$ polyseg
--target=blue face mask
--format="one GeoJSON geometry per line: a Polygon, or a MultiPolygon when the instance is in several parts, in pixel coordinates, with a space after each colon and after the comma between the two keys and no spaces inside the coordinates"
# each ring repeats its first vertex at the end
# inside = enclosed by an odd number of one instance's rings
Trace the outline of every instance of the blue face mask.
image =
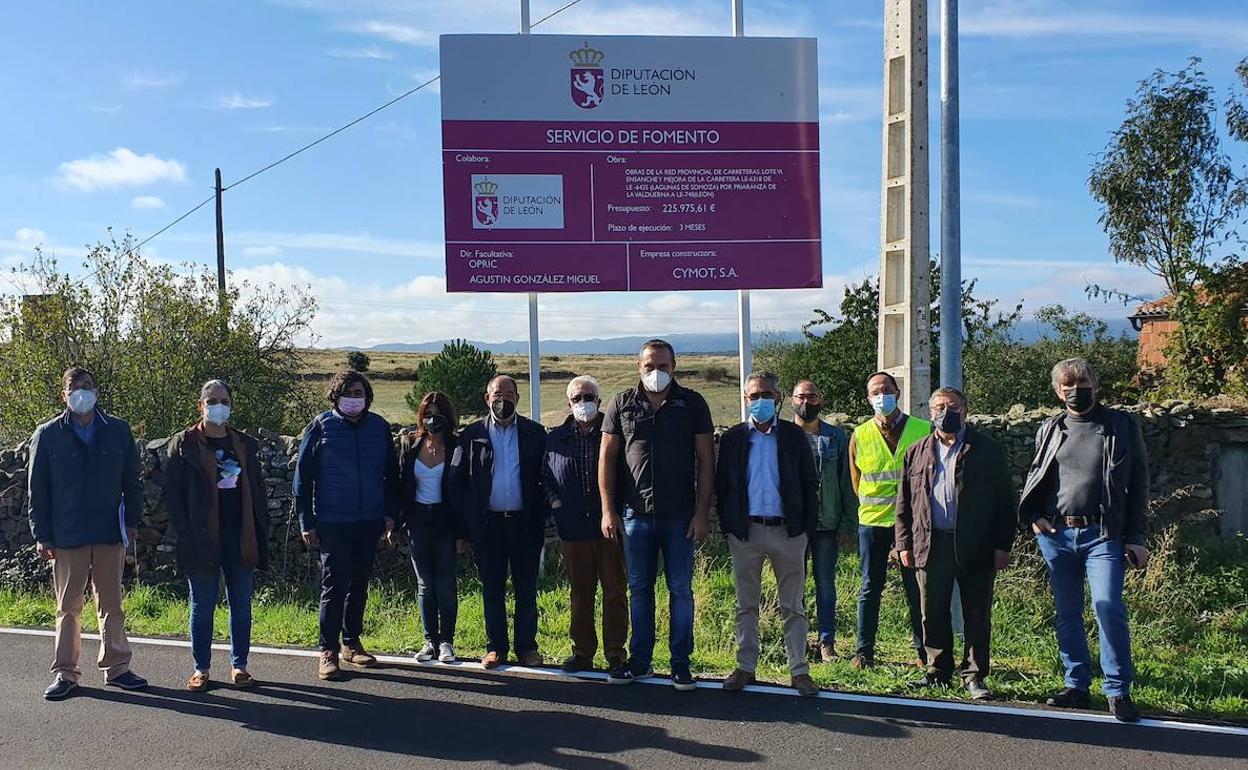
{"type": "Polygon", "coordinates": [[[897,398],[895,394],[887,393],[889,394],[879,394],[871,398],[871,403],[875,412],[884,416],[890,415],[896,410],[897,398]]]}
{"type": "Polygon", "coordinates": [[[776,405],[775,401],[771,399],[762,398],[749,402],[748,410],[751,417],[758,423],[768,423],[776,416],[776,405]]]}

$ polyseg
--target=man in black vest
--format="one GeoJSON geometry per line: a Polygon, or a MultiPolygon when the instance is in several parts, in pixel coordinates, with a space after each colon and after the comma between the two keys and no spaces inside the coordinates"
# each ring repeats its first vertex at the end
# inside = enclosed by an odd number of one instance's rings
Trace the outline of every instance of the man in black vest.
{"type": "Polygon", "coordinates": [[[485,398],[490,412],[486,419],[471,424],[462,432],[451,463],[452,485],[458,499],[457,506],[472,537],[483,593],[483,606],[488,650],[481,663],[490,670],[506,662],[510,650],[506,612],[506,583],[509,571],[515,596],[514,648],[521,666],[541,665],[543,661],[537,645],[537,597],[538,575],[549,507],[541,482],[541,470],[547,433],[541,424],[517,414],[518,389],[513,378],[501,374],[490,381],[485,398]]]}

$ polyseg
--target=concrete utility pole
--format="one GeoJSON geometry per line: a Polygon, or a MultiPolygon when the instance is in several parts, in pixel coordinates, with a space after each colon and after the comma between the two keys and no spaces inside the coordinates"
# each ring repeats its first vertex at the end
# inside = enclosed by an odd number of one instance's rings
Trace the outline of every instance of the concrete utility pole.
{"type": "MultiPolygon", "coordinates": [[[[749,290],[738,290],[739,369],[739,382],[742,388],[752,368],[752,330],[750,294],[749,290]]],[[[733,35],[737,37],[744,37],[743,0],[731,0],[733,35]]],[[[748,416],[748,409],[742,400],[741,411],[741,418],[744,422],[748,416]]]]}
{"type": "Polygon", "coordinates": [[[216,211],[215,215],[217,256],[217,269],[219,300],[219,308],[224,308],[226,295],[226,283],[224,237],[223,232],[223,191],[221,171],[218,167],[215,171],[215,201],[216,211]]]}
{"type": "Polygon", "coordinates": [[[884,97],[880,287],[880,315],[878,349],[878,368],[895,376],[902,390],[901,404],[908,413],[924,415],[930,388],[930,324],[928,98],[927,0],[884,0],[884,97]]]}
{"type": "MultiPolygon", "coordinates": [[[[541,423],[540,388],[540,338],[538,304],[538,293],[528,292],[529,345],[530,405],[530,418],[537,422],[541,423]]],[[[520,0],[520,35],[530,35],[530,0],[520,0]]]]}
{"type": "Polygon", "coordinates": [[[941,214],[940,240],[941,251],[940,350],[940,385],[963,389],[962,348],[960,230],[960,159],[958,33],[958,0],[943,0],[941,22],[941,214]]]}

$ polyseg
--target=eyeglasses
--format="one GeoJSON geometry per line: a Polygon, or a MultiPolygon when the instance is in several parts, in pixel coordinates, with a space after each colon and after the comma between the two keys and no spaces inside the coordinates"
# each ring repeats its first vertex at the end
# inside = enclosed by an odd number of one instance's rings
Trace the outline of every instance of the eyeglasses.
{"type": "Polygon", "coordinates": [[[776,396],[773,392],[761,392],[746,394],[745,398],[750,401],[765,400],[775,400],[776,396]]]}
{"type": "Polygon", "coordinates": [[[587,393],[583,394],[579,394],[569,397],[569,403],[579,403],[584,401],[593,402],[597,400],[598,396],[592,393],[587,393]]]}

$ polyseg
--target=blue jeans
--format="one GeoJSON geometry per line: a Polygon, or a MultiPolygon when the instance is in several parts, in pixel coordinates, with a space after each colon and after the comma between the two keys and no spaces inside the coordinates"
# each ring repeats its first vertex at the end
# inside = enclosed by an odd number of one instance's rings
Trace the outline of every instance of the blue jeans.
{"type": "Polygon", "coordinates": [[[369,583],[380,538],[384,531],[384,520],[368,522],[331,524],[319,522],[316,529],[320,542],[321,561],[323,570],[319,622],[319,648],[323,651],[330,650],[338,652],[340,639],[343,645],[358,645],[362,633],[369,583]]]}
{"type": "Polygon", "coordinates": [[[221,569],[192,576],[188,580],[190,591],[190,631],[193,659],[196,670],[208,672],[210,668],[214,626],[214,614],[220,591],[221,575],[224,574],[230,622],[231,664],[234,669],[246,669],[248,659],[252,621],[252,606],[254,570],[243,566],[239,552],[239,533],[224,531],[220,533],[221,543],[221,569]]]}
{"type": "Polygon", "coordinates": [[[655,643],[655,583],[657,578],[659,554],[662,554],[664,570],[669,596],[669,644],[672,669],[688,671],[693,647],[693,627],[694,609],[692,582],[694,542],[686,536],[690,522],[686,517],[675,518],[629,513],[624,519],[624,545],[628,578],[630,613],[632,632],[629,647],[630,657],[639,665],[650,665],[655,643]]]}
{"type": "Polygon", "coordinates": [[[1102,538],[1099,526],[1080,528],[1061,528],[1056,533],[1037,535],[1038,545],[1047,565],[1055,604],[1056,634],[1067,686],[1087,691],[1092,681],[1091,661],[1083,620],[1085,578],[1090,591],[1099,634],[1100,660],[1104,678],[1101,688],[1106,696],[1121,696],[1129,694],[1133,671],[1127,614],[1123,596],[1125,569],[1123,540],[1102,538]]]}
{"type": "MultiPolygon", "coordinates": [[[[885,581],[889,555],[894,543],[894,527],[859,526],[859,550],[861,562],[861,581],[857,607],[858,636],[856,654],[870,661],[874,661],[880,607],[885,581]]],[[[926,656],[922,638],[922,616],[919,590],[915,570],[899,567],[907,606],[912,635],[911,643],[919,659],[926,662],[926,656]]]]}
{"type": "Polygon", "coordinates": [[[422,628],[425,640],[436,646],[441,643],[453,643],[458,611],[456,535],[450,528],[433,522],[444,516],[442,503],[431,507],[412,503],[414,510],[407,515],[406,531],[411,553],[411,559],[418,581],[418,601],[421,613],[422,628]]]}
{"type": "Polygon", "coordinates": [[[839,552],[838,538],[840,533],[836,531],[817,531],[811,541],[812,567],[816,592],[816,609],[819,641],[831,643],[835,640],[836,589],[836,577],[839,552]]]}

